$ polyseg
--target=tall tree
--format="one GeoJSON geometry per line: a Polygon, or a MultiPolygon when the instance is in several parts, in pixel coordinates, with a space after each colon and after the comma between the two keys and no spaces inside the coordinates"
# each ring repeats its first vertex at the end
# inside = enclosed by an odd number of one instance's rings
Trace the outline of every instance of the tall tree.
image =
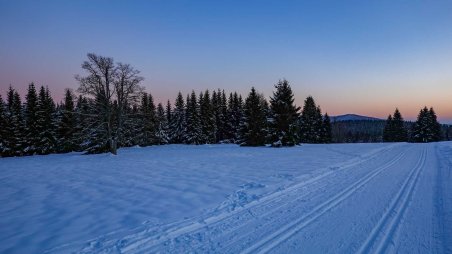
{"type": "Polygon", "coordinates": [[[7,121],[6,130],[7,136],[4,142],[6,143],[6,148],[4,152],[4,156],[20,156],[24,154],[24,143],[25,145],[24,136],[24,127],[22,107],[21,99],[19,93],[10,86],[8,91],[7,98],[7,121]]]}
{"type": "Polygon", "coordinates": [[[141,119],[140,123],[141,127],[141,132],[140,145],[145,146],[151,145],[156,143],[156,137],[157,125],[156,108],[151,94],[143,93],[142,97],[142,101],[140,107],[140,113],[141,119]]]}
{"type": "Polygon", "coordinates": [[[75,111],[76,121],[75,132],[74,136],[76,147],[76,151],[85,151],[88,147],[89,140],[92,123],[90,120],[91,119],[90,108],[89,103],[87,98],[79,95],[76,106],[75,111]]]}
{"type": "Polygon", "coordinates": [[[407,129],[406,129],[404,120],[399,110],[396,108],[392,119],[393,136],[392,141],[397,142],[404,142],[408,141],[408,134],[407,129]]]}
{"type": "Polygon", "coordinates": [[[394,140],[394,123],[392,115],[389,115],[386,121],[386,122],[383,133],[383,138],[384,142],[393,142],[394,140]]]}
{"type": "Polygon", "coordinates": [[[243,114],[243,118],[241,124],[240,130],[241,142],[241,146],[261,146],[265,145],[266,138],[267,134],[267,118],[265,110],[265,100],[262,95],[257,93],[254,87],[252,87],[251,91],[246,99],[243,114]]]}
{"type": "Polygon", "coordinates": [[[415,142],[419,142],[423,143],[432,142],[433,140],[433,129],[431,116],[429,111],[427,107],[424,107],[419,113],[415,124],[414,125],[412,133],[412,140],[415,142]]]}
{"type": "Polygon", "coordinates": [[[67,152],[76,151],[77,147],[75,135],[76,131],[76,120],[74,102],[74,95],[71,89],[66,89],[65,94],[64,102],[61,119],[59,123],[58,130],[58,147],[60,152],[67,152]]]}
{"type": "Polygon", "coordinates": [[[185,106],[183,97],[181,93],[182,92],[179,92],[175,102],[175,108],[173,113],[172,114],[170,126],[171,134],[171,142],[174,143],[182,143],[185,141],[186,135],[185,137],[186,132],[185,127],[186,127],[185,118],[185,106]]]}
{"type": "Polygon", "coordinates": [[[25,143],[26,141],[24,152],[28,154],[32,154],[36,153],[37,146],[39,141],[38,139],[40,134],[38,127],[38,113],[37,115],[38,107],[38,97],[34,83],[31,83],[28,88],[27,95],[26,94],[25,112],[24,117],[25,115],[25,143]]]}
{"type": "Polygon", "coordinates": [[[309,96],[305,100],[300,119],[300,133],[301,141],[305,143],[320,143],[322,139],[322,128],[319,128],[320,123],[323,121],[322,116],[320,110],[316,105],[313,97],[309,96]]]}
{"type": "Polygon", "coordinates": [[[201,126],[199,107],[198,101],[196,95],[193,90],[190,96],[191,97],[187,97],[186,110],[186,137],[185,142],[188,144],[199,144],[203,143],[202,131],[201,126]]]}
{"type": "Polygon", "coordinates": [[[157,144],[164,145],[162,144],[167,144],[169,141],[169,135],[168,130],[169,126],[168,125],[168,121],[167,117],[165,113],[165,109],[161,103],[159,103],[157,107],[157,125],[156,138],[157,144]]]}
{"type": "Polygon", "coordinates": [[[430,141],[436,142],[441,141],[442,138],[441,127],[440,123],[438,122],[436,114],[433,108],[431,107],[429,110],[429,123],[431,127],[431,133],[429,136],[430,141]]]}
{"type": "Polygon", "coordinates": [[[331,143],[332,141],[332,130],[330,118],[328,114],[326,112],[323,118],[323,133],[322,137],[323,143],[331,143]]]}
{"type": "Polygon", "coordinates": [[[51,96],[48,88],[41,87],[39,92],[38,101],[38,109],[37,113],[38,117],[37,129],[39,130],[39,140],[36,148],[39,154],[48,154],[54,152],[56,149],[56,144],[55,121],[54,117],[55,109],[55,105],[51,96]]]}
{"type": "MultiPolygon", "coordinates": [[[[145,79],[139,75],[140,72],[128,64],[118,63],[116,65],[113,83],[114,87],[116,107],[114,118],[116,120],[114,124],[114,143],[118,144],[118,142],[125,143],[129,145],[135,145],[136,143],[134,139],[136,135],[130,132],[131,129],[136,129],[136,112],[138,109],[138,103],[144,88],[139,85],[145,79]]],[[[152,101],[153,99],[150,93],[148,99],[151,101],[147,104],[151,107],[149,111],[152,124],[155,125],[155,105],[152,101]]],[[[155,131],[155,126],[153,126],[153,135],[155,131]]],[[[155,138],[154,134],[151,138],[151,139],[155,138]]]]}
{"type": "Polygon", "coordinates": [[[125,120],[126,122],[128,111],[128,107],[137,102],[142,89],[139,84],[144,79],[139,76],[139,72],[127,64],[120,63],[116,66],[112,58],[100,56],[91,53],[87,55],[89,60],[83,62],[82,67],[88,74],[84,77],[77,75],[75,79],[80,83],[79,92],[92,98],[94,108],[92,120],[96,122],[95,126],[95,132],[92,133],[92,137],[97,140],[94,148],[88,152],[100,152],[109,151],[115,155],[117,152],[118,142],[121,138],[125,120]],[[117,109],[115,113],[114,107],[117,109]]]}
{"type": "Polygon", "coordinates": [[[213,106],[211,101],[210,96],[209,90],[204,91],[206,92],[200,94],[199,98],[200,112],[201,125],[203,140],[204,138],[204,143],[215,143],[216,140],[215,135],[216,128],[215,117],[213,106]]]}
{"type": "Polygon", "coordinates": [[[5,104],[1,95],[0,96],[0,127],[1,125],[0,132],[0,157],[6,156],[5,155],[5,150],[7,149],[7,145],[6,141],[8,134],[7,130],[8,130],[6,115],[6,111],[5,104]]]}
{"type": "Polygon", "coordinates": [[[273,145],[292,146],[298,143],[299,138],[297,133],[298,129],[297,123],[298,121],[300,108],[294,104],[294,95],[290,86],[287,80],[281,80],[275,86],[276,90],[270,100],[271,119],[270,124],[270,129],[271,141],[273,145]]]}
{"type": "Polygon", "coordinates": [[[168,99],[166,106],[166,110],[165,115],[167,119],[168,126],[169,128],[169,125],[172,121],[172,109],[170,101],[168,99]]]}

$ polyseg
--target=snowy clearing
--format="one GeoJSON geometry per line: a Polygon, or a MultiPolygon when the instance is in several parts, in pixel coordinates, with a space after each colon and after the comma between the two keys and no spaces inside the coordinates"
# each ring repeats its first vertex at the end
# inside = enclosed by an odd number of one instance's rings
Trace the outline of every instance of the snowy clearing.
{"type": "Polygon", "coordinates": [[[291,148],[245,148],[232,145],[214,145],[192,146],[176,145],[121,149],[116,157],[106,154],[85,156],[75,153],[69,154],[0,159],[0,253],[184,253],[188,252],[201,253],[379,253],[383,252],[412,253],[450,253],[452,249],[452,189],[452,142],[425,144],[354,144],[308,145],[291,148]]]}

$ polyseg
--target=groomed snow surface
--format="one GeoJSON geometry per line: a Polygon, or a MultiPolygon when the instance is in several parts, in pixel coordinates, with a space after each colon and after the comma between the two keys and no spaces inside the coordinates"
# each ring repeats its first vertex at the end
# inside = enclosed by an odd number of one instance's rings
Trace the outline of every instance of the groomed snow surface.
{"type": "Polygon", "coordinates": [[[291,148],[245,148],[232,145],[211,145],[193,146],[175,145],[120,149],[118,156],[105,154],[93,155],[69,154],[0,159],[0,253],[271,253],[452,253],[452,142],[425,144],[353,144],[307,145],[291,148]]]}

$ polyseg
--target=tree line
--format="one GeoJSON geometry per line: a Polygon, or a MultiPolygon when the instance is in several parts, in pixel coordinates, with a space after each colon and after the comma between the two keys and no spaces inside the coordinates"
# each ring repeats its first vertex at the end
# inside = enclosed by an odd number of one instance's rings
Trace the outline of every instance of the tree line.
{"type": "Polygon", "coordinates": [[[115,63],[112,58],[88,53],[88,58],[81,66],[87,75],[75,77],[79,84],[78,95],[69,89],[65,90],[64,100],[60,103],[55,103],[48,88],[41,86],[38,90],[33,82],[29,86],[23,104],[17,90],[10,86],[5,101],[0,95],[0,156],[15,156],[83,151],[87,153],[109,152],[116,154],[118,147],[141,146],[168,144],[198,144],[235,143],[244,146],[262,146],[268,144],[275,147],[284,146],[293,146],[301,142],[310,143],[331,143],[331,127],[328,115],[323,115],[312,97],[308,97],[302,110],[294,104],[294,96],[288,81],[282,80],[275,85],[275,91],[269,101],[253,87],[245,100],[236,92],[226,94],[224,90],[204,91],[198,94],[193,91],[185,97],[179,92],[173,106],[168,100],[165,106],[161,103],[155,104],[152,94],[145,92],[141,84],[143,77],[139,76],[139,71],[128,64],[115,63]]]}
{"type": "Polygon", "coordinates": [[[75,77],[79,84],[77,94],[66,88],[64,100],[56,104],[51,96],[49,89],[43,86],[37,89],[34,83],[30,84],[23,104],[18,92],[10,85],[5,102],[0,95],[0,156],[17,156],[38,154],[61,153],[76,151],[90,153],[110,152],[116,155],[118,147],[143,146],[169,144],[196,144],[234,143],[244,146],[263,146],[268,144],[274,147],[291,146],[303,143],[358,142],[394,142],[405,141],[428,142],[441,140],[441,127],[437,121],[434,110],[425,108],[421,110],[417,122],[410,129],[397,109],[392,116],[388,117],[382,135],[378,134],[383,125],[373,126],[371,121],[351,127],[343,123],[331,123],[328,114],[324,114],[311,96],[307,97],[302,108],[295,106],[293,93],[288,80],[280,80],[275,86],[275,90],[268,100],[253,87],[245,99],[235,91],[228,94],[223,90],[204,91],[199,93],[193,91],[184,97],[179,91],[173,106],[168,100],[165,106],[161,103],[155,104],[152,94],[146,92],[142,86],[143,77],[139,76],[140,72],[128,64],[115,63],[112,58],[89,53],[82,65],[85,75],[75,77]],[[375,130],[370,134],[363,135],[351,132],[357,128],[363,131],[375,130]]]}
{"type": "Polygon", "coordinates": [[[430,109],[425,106],[419,113],[416,122],[413,124],[407,124],[404,120],[399,110],[396,108],[394,114],[388,116],[384,129],[383,136],[383,140],[386,142],[409,142],[407,141],[423,143],[430,142],[435,142],[443,140],[442,125],[438,122],[435,110],[431,107],[430,109]]]}

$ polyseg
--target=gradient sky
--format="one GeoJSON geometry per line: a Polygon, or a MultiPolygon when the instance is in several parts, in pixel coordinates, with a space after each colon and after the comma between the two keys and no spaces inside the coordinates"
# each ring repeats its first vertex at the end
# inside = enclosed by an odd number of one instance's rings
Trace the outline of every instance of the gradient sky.
{"type": "Polygon", "coordinates": [[[23,93],[30,82],[49,86],[55,98],[61,99],[65,87],[78,88],[74,74],[84,74],[80,67],[89,52],[113,57],[117,61],[129,63],[141,71],[147,91],[152,93],[157,101],[173,100],[179,90],[185,94],[193,90],[223,88],[227,91],[237,91],[245,95],[252,85],[269,97],[278,79],[286,78],[292,84],[298,106],[302,104],[305,97],[311,94],[326,112],[332,115],[354,113],[384,118],[398,106],[406,119],[413,119],[423,105],[434,106],[442,122],[452,122],[452,1],[267,1],[263,0],[247,1],[106,1],[40,1],[0,0],[0,92],[3,96],[10,84],[23,93]]]}

